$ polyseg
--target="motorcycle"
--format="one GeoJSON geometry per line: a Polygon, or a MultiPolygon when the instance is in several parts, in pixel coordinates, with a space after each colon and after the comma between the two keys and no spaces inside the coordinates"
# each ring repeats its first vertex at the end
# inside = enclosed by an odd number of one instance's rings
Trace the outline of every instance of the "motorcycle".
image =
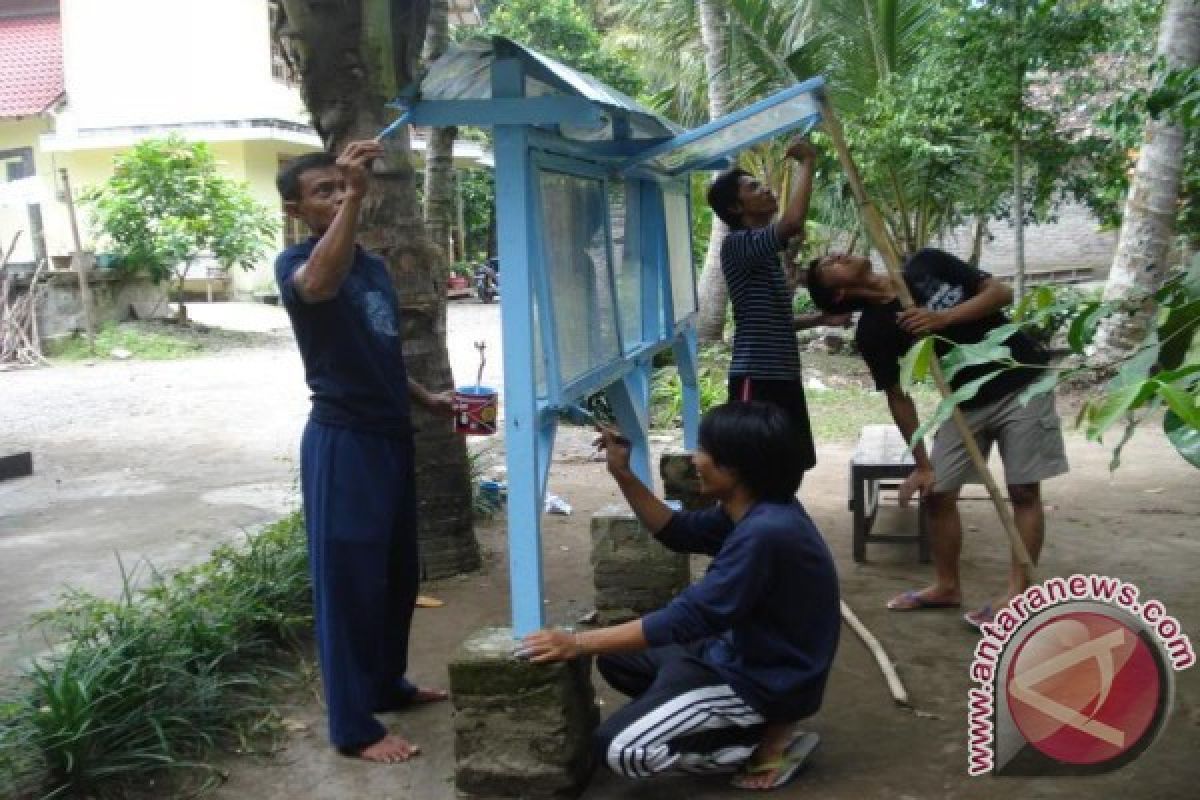
{"type": "Polygon", "coordinates": [[[474,274],[474,286],[476,295],[481,303],[490,303],[499,295],[498,276],[497,272],[489,263],[485,262],[476,267],[474,274]]]}

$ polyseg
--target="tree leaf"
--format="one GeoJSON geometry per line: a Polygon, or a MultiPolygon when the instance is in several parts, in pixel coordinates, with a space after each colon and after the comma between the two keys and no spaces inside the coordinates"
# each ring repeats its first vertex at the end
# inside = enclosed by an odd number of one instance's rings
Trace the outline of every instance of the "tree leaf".
{"type": "Polygon", "coordinates": [[[960,344],[955,347],[943,357],[941,361],[945,376],[949,381],[962,370],[969,367],[983,365],[998,362],[1012,361],[1011,351],[1009,347],[991,342],[986,339],[976,344],[960,344]]]}
{"type": "Polygon", "coordinates": [[[1004,370],[998,370],[975,379],[959,388],[950,395],[943,398],[931,416],[924,421],[915,432],[909,443],[909,452],[916,443],[922,442],[928,432],[938,427],[951,417],[956,406],[973,398],[986,383],[1000,374],[1004,370]]]}
{"type": "Polygon", "coordinates": [[[1155,332],[1151,331],[1147,338],[1147,343],[1122,365],[1107,387],[1108,392],[1146,380],[1157,363],[1159,356],[1159,349],[1155,332]]]}
{"type": "Polygon", "coordinates": [[[1091,344],[1100,320],[1104,316],[1101,312],[1105,305],[1097,301],[1082,304],[1080,313],[1073,319],[1068,332],[1067,341],[1073,352],[1082,353],[1087,345],[1091,344]]]}
{"type": "Polygon", "coordinates": [[[928,374],[930,361],[933,356],[935,340],[931,337],[925,337],[918,341],[905,353],[900,362],[901,369],[900,382],[906,392],[911,390],[914,385],[924,380],[928,374]]]}
{"type": "Polygon", "coordinates": [[[1200,329],[1200,300],[1194,300],[1181,306],[1169,309],[1164,320],[1158,329],[1158,336],[1161,343],[1159,362],[1164,369],[1176,369],[1182,365],[1200,329]]]}
{"type": "Polygon", "coordinates": [[[1062,373],[1055,369],[1046,369],[1042,376],[1025,388],[1018,397],[1018,402],[1023,406],[1027,405],[1031,400],[1047,392],[1053,391],[1058,385],[1062,378],[1062,373]]]}
{"type": "Polygon", "coordinates": [[[1169,440],[1183,458],[1194,467],[1200,469],[1200,429],[1187,424],[1176,415],[1172,410],[1164,415],[1163,428],[1169,440]]]}
{"type": "Polygon", "coordinates": [[[1152,380],[1144,380],[1140,382],[1128,384],[1108,393],[1100,398],[1089,402],[1088,406],[1086,435],[1088,439],[1098,441],[1106,430],[1118,421],[1123,415],[1145,403],[1150,397],[1154,396],[1157,382],[1152,380]]]}
{"type": "Polygon", "coordinates": [[[1200,409],[1197,396],[1171,384],[1163,383],[1160,379],[1156,379],[1157,387],[1156,391],[1174,414],[1186,424],[1196,428],[1200,428],[1200,409]]]}

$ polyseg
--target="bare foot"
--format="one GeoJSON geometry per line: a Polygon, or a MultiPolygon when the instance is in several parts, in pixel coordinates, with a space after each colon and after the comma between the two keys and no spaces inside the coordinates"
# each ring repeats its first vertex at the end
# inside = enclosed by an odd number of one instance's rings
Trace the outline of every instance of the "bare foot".
{"type": "Polygon", "coordinates": [[[445,701],[449,699],[449,694],[446,690],[438,688],[417,688],[415,692],[399,698],[393,696],[378,705],[373,711],[380,713],[389,713],[402,711],[423,705],[445,701]]]}
{"type": "Polygon", "coordinates": [[[447,690],[439,688],[427,688],[419,687],[410,700],[410,705],[419,705],[440,702],[448,700],[450,695],[447,690]]]}
{"type": "Polygon", "coordinates": [[[391,764],[404,762],[409,760],[420,753],[419,746],[410,742],[399,736],[389,733],[377,742],[362,749],[358,752],[357,756],[366,761],[377,763],[391,764]]]}

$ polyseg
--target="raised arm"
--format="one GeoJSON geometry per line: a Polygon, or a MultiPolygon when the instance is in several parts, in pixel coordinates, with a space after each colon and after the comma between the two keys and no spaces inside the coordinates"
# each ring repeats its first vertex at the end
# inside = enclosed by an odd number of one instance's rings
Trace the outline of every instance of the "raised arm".
{"type": "Polygon", "coordinates": [[[968,295],[966,300],[950,308],[935,310],[923,308],[911,308],[899,313],[897,320],[902,328],[913,335],[920,336],[931,334],[950,326],[982,319],[999,311],[1012,302],[1013,293],[1011,289],[988,274],[970,266],[951,254],[934,248],[929,248],[918,253],[916,258],[924,259],[933,275],[940,280],[963,287],[968,295]]]}
{"type": "Polygon", "coordinates": [[[674,512],[661,500],[634,474],[630,466],[630,449],[628,441],[614,430],[601,427],[599,445],[605,452],[608,469],[631,508],[643,526],[656,535],[666,527],[674,512]]]}
{"type": "MultiPolygon", "coordinates": [[[[906,441],[910,441],[920,425],[918,413],[911,397],[897,384],[885,390],[890,412],[897,427],[906,441]]],[[[934,475],[933,468],[922,442],[912,449],[916,466],[914,470],[898,489],[898,502],[905,507],[914,492],[924,494],[932,489],[934,484],[934,475]]]]}
{"type": "MultiPolygon", "coordinates": [[[[301,300],[307,303],[325,302],[336,296],[353,263],[358,217],[369,182],[369,165],[372,160],[383,155],[382,145],[374,141],[350,142],[337,161],[345,181],[343,199],[330,226],[321,236],[306,263],[299,267],[293,275],[292,282],[301,300]]],[[[336,183],[323,181],[314,191],[332,193],[343,190],[336,183]]]]}
{"type": "Polygon", "coordinates": [[[776,226],[779,238],[784,241],[798,235],[803,235],[811,198],[816,152],[812,145],[803,138],[792,141],[787,151],[787,156],[797,161],[796,187],[776,226]]]}

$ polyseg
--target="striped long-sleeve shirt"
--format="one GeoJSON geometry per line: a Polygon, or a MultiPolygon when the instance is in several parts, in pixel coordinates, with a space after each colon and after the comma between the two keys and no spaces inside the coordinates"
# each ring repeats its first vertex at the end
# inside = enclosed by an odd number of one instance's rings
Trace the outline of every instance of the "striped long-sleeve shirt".
{"type": "Polygon", "coordinates": [[[729,374],[736,377],[747,376],[763,380],[801,380],[801,369],[799,351],[795,334],[791,299],[779,254],[786,246],[777,233],[776,224],[761,228],[730,231],[722,244],[721,263],[733,308],[735,328],[732,359],[729,374]]]}

